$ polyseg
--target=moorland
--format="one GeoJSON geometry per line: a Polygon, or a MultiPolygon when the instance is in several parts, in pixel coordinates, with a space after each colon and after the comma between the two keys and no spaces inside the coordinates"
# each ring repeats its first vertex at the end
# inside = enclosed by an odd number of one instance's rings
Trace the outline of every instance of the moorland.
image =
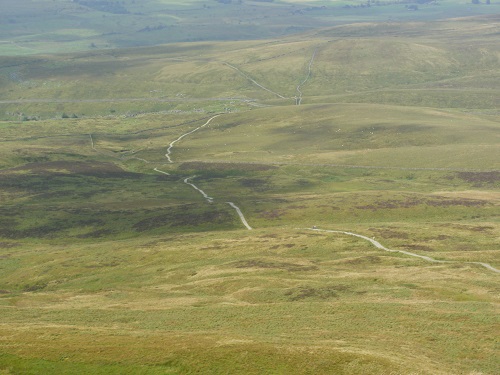
{"type": "Polygon", "coordinates": [[[0,50],[0,374],[495,374],[499,372],[500,212],[500,16],[497,4],[459,4],[451,0],[418,5],[418,10],[409,10],[406,3],[388,2],[379,5],[350,1],[188,2],[128,1],[119,2],[61,1],[15,2],[3,16],[12,20],[9,27],[0,22],[4,40],[0,50]]]}

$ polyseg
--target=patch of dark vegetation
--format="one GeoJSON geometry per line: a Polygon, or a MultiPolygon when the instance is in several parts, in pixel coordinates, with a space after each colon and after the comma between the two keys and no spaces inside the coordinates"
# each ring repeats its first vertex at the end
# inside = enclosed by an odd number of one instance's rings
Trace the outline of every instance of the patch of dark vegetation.
{"type": "Polygon", "coordinates": [[[6,290],[0,289],[0,294],[10,294],[10,291],[6,290]]]}
{"type": "MultiPolygon", "coordinates": [[[[138,247],[151,250],[151,248],[156,246],[159,245],[168,243],[171,241],[164,239],[157,239],[159,240],[150,241],[138,246],[138,247]]],[[[173,238],[172,239],[173,241],[173,238]]]]}
{"type": "Polygon", "coordinates": [[[435,250],[427,246],[423,245],[415,245],[412,244],[408,245],[404,245],[403,247],[407,250],[416,250],[430,252],[436,251],[435,250]]]}
{"type": "Polygon", "coordinates": [[[443,240],[446,240],[452,238],[451,236],[445,235],[439,235],[433,239],[441,241],[443,240]]]}
{"type": "Polygon", "coordinates": [[[72,0],[79,4],[98,11],[110,13],[115,14],[129,14],[128,10],[123,6],[122,2],[115,1],[99,0],[72,0]]]}
{"type": "Polygon", "coordinates": [[[296,245],[292,243],[288,243],[288,244],[275,245],[270,248],[271,249],[277,249],[281,247],[291,249],[289,248],[294,248],[296,245]]]}
{"type": "MultiPolygon", "coordinates": [[[[90,217],[84,218],[80,215],[92,215],[88,211],[80,210],[67,210],[57,207],[44,207],[45,219],[49,221],[48,223],[38,224],[35,223],[28,227],[18,227],[22,224],[6,226],[0,226],[0,237],[11,239],[36,238],[54,238],[58,233],[71,228],[79,228],[83,226],[97,225],[102,227],[105,223],[102,219],[90,217]],[[55,216],[64,213],[64,218],[55,216]],[[54,217],[52,213],[54,211],[54,217]]],[[[28,208],[23,212],[19,212],[20,218],[28,217],[33,213],[28,208]]],[[[35,214],[40,214],[40,211],[35,214]]]]}
{"type": "Polygon", "coordinates": [[[341,263],[348,264],[356,265],[363,264],[367,264],[365,263],[372,264],[379,263],[381,262],[381,258],[377,256],[361,256],[363,257],[358,257],[353,259],[349,259],[341,263]]]}
{"type": "Polygon", "coordinates": [[[338,284],[340,285],[333,285],[319,288],[307,287],[301,287],[290,289],[283,294],[288,297],[289,301],[297,301],[307,299],[316,299],[325,300],[338,297],[339,293],[346,292],[350,292],[350,287],[346,285],[338,284]]]}
{"type": "Polygon", "coordinates": [[[412,197],[408,197],[401,199],[394,199],[375,202],[371,204],[356,206],[355,208],[363,210],[373,210],[373,211],[385,209],[391,209],[412,208],[418,206],[443,207],[459,206],[472,207],[482,207],[490,203],[487,201],[475,199],[454,199],[446,197],[436,196],[437,197],[424,198],[412,197]]]}
{"type": "MultiPolygon", "coordinates": [[[[443,227],[447,227],[456,229],[461,230],[466,230],[476,232],[480,232],[489,231],[495,229],[493,226],[472,225],[459,224],[455,224],[452,223],[448,224],[440,224],[437,226],[443,227]]],[[[445,236],[446,238],[450,238],[449,236],[445,236]]]]}
{"type": "Polygon", "coordinates": [[[260,213],[260,216],[267,219],[280,219],[286,212],[285,210],[275,209],[274,210],[268,211],[264,211],[260,213]]]}
{"type": "Polygon", "coordinates": [[[164,182],[168,181],[171,182],[175,182],[179,179],[177,178],[179,177],[172,175],[159,174],[155,176],[155,180],[158,182],[164,182]]]}
{"type": "Polygon", "coordinates": [[[319,269],[317,266],[312,266],[296,264],[292,263],[280,262],[269,262],[258,260],[245,260],[243,261],[239,261],[231,264],[237,268],[254,268],[275,269],[279,269],[286,270],[291,272],[300,271],[311,271],[319,269]]]}
{"type": "Polygon", "coordinates": [[[45,162],[29,163],[22,166],[16,167],[0,173],[3,174],[10,172],[23,171],[28,171],[34,174],[40,175],[67,174],[69,173],[104,178],[140,178],[142,175],[138,173],[127,172],[113,163],[107,162],[83,162],[77,161],[73,162],[67,161],[51,161],[49,162],[45,162]]]}
{"type": "Polygon", "coordinates": [[[4,217],[0,217],[0,228],[13,228],[18,224],[16,220],[12,217],[14,216],[18,214],[19,214],[19,210],[14,209],[12,210],[5,208],[0,208],[0,215],[4,217]]]}
{"type": "Polygon", "coordinates": [[[116,234],[116,232],[112,230],[108,229],[100,229],[87,233],[78,235],[75,237],[83,239],[88,238],[101,238],[115,234],[116,234]]]}
{"type": "Polygon", "coordinates": [[[23,229],[18,229],[0,228],[0,237],[11,239],[20,239],[32,237],[35,238],[40,238],[45,237],[50,238],[54,236],[54,234],[62,229],[67,228],[67,225],[62,227],[59,225],[57,225],[61,223],[54,222],[54,223],[46,225],[35,227],[23,229]]]}
{"type": "Polygon", "coordinates": [[[490,172],[459,172],[456,174],[458,178],[470,183],[477,187],[481,187],[481,186],[494,184],[496,185],[500,183],[500,171],[492,171],[490,172]]]}
{"type": "MultiPolygon", "coordinates": [[[[17,224],[14,218],[14,216],[19,215],[22,211],[22,209],[20,205],[13,205],[9,206],[0,206],[0,228],[3,227],[11,227],[17,224]]],[[[0,179],[0,187],[1,185],[2,179],[0,179]]]]}
{"type": "Polygon", "coordinates": [[[276,238],[279,236],[275,234],[266,234],[259,237],[260,238],[276,238]]]}
{"type": "Polygon", "coordinates": [[[317,208],[327,208],[327,210],[323,210],[324,213],[331,211],[337,211],[341,210],[341,208],[337,206],[323,205],[316,205],[317,208]]]}
{"type": "Polygon", "coordinates": [[[74,190],[67,190],[63,191],[49,192],[39,194],[37,195],[37,199],[46,199],[61,198],[76,195],[76,191],[74,190]]]}
{"type": "MultiPolygon", "coordinates": [[[[222,132],[229,129],[235,128],[241,125],[243,125],[246,123],[243,121],[236,121],[234,120],[232,121],[222,125],[217,126],[217,130],[222,131],[222,132]]],[[[232,1],[228,0],[223,0],[225,1],[229,1],[229,3],[232,1]]],[[[221,0],[218,1],[221,2],[221,0]]]]}
{"type": "Polygon", "coordinates": [[[491,226],[470,226],[468,229],[472,231],[478,232],[482,232],[492,230],[495,228],[491,226]]]}
{"type": "Polygon", "coordinates": [[[255,163],[217,163],[195,162],[187,162],[181,164],[178,169],[181,170],[213,171],[265,171],[278,168],[275,166],[255,163]]]}
{"type": "Polygon", "coordinates": [[[454,250],[458,251],[469,252],[473,252],[476,250],[473,246],[464,244],[459,244],[454,246],[454,250]]]}
{"type": "Polygon", "coordinates": [[[188,226],[188,227],[204,225],[218,225],[232,222],[233,217],[226,211],[211,207],[205,211],[198,212],[197,205],[184,205],[184,206],[171,209],[170,212],[145,219],[138,222],[133,225],[133,229],[139,232],[156,229],[162,227],[177,227],[188,226]]]}
{"type": "Polygon", "coordinates": [[[246,178],[244,179],[240,179],[239,181],[241,185],[245,187],[250,188],[255,191],[262,192],[270,189],[269,185],[267,180],[263,179],[253,178],[246,178]]]}
{"type": "Polygon", "coordinates": [[[151,32],[163,30],[167,28],[168,28],[168,26],[161,24],[162,25],[152,26],[146,26],[146,27],[139,30],[136,32],[151,32]]]}
{"type": "Polygon", "coordinates": [[[34,156],[30,155],[28,156],[20,156],[21,160],[25,163],[36,163],[49,162],[50,159],[46,156],[34,156]]]}
{"type": "Polygon", "coordinates": [[[224,247],[219,245],[216,245],[212,246],[200,248],[200,250],[220,250],[224,248],[224,247]]]}
{"type": "Polygon", "coordinates": [[[11,242],[0,242],[0,248],[7,249],[8,249],[20,246],[20,244],[11,242]]]}
{"type": "Polygon", "coordinates": [[[22,290],[25,292],[34,292],[45,289],[47,287],[48,283],[39,281],[41,282],[39,282],[31,284],[27,284],[23,286],[22,290]]]}
{"type": "MultiPolygon", "coordinates": [[[[74,223],[75,225],[80,227],[87,226],[101,226],[105,225],[105,221],[97,217],[91,217],[85,218],[81,216],[85,215],[89,215],[89,211],[82,209],[65,209],[63,211],[72,215],[76,215],[73,217],[75,218],[74,223]]],[[[101,211],[102,214],[106,213],[103,211],[101,211]]],[[[58,210],[56,209],[56,211],[60,211],[58,210]]]]}

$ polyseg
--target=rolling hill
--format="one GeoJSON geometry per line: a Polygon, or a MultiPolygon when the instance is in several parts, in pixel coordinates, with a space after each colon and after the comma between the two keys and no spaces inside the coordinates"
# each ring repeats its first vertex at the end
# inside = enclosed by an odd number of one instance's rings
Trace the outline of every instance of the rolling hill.
{"type": "MultiPolygon", "coordinates": [[[[498,372],[498,307],[500,187],[500,52],[498,15],[443,19],[445,14],[462,17],[464,12],[492,12],[494,5],[425,5],[410,13],[399,3],[365,9],[355,2],[209,2],[120,2],[109,8],[109,2],[64,2],[67,18],[76,12],[91,24],[98,14],[129,27],[133,21],[148,19],[134,28],[151,26],[171,8],[169,19],[186,26],[196,12],[228,11],[227,23],[239,7],[247,8],[242,23],[267,9],[266,24],[254,32],[220,41],[206,34],[208,40],[134,47],[141,39],[129,39],[127,48],[87,49],[72,39],[57,44],[56,51],[68,43],[75,48],[58,54],[4,53],[0,59],[0,374],[224,374],[494,374],[498,372]],[[286,10],[301,10],[283,21],[292,23],[306,16],[305,31],[290,36],[272,21],[286,10]],[[331,16],[344,11],[332,26],[331,16]]],[[[29,12],[13,7],[5,17],[29,16],[29,12]]],[[[109,36],[110,46],[119,46],[120,33],[109,36]]],[[[151,27],[140,35],[160,33],[165,29],[151,27]]]]}

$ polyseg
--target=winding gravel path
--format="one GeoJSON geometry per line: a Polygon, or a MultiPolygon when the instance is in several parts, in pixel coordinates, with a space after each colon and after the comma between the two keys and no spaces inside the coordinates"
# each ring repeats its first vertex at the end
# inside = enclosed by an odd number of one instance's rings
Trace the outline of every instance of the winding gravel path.
{"type": "MultiPolygon", "coordinates": [[[[214,199],[206,194],[205,192],[189,181],[190,180],[196,177],[197,176],[192,176],[184,179],[184,183],[188,184],[189,185],[202,194],[204,198],[209,202],[207,203],[213,203],[214,199]]],[[[248,223],[239,207],[237,206],[232,202],[225,202],[228,204],[233,208],[235,209],[240,219],[243,224],[248,230],[252,230],[252,228],[248,223]]],[[[155,167],[155,171],[162,173],[168,174],[168,173],[158,170],[155,167]]]]}
{"type": "MultiPolygon", "coordinates": [[[[157,169],[159,168],[154,168],[154,172],[155,171],[162,174],[166,175],[170,175],[170,173],[157,169]]],[[[143,159],[138,159],[141,160],[143,159]]]]}
{"type": "Polygon", "coordinates": [[[312,66],[317,52],[317,47],[314,51],[312,56],[308,65],[308,71],[307,75],[303,81],[296,87],[296,90],[298,94],[299,95],[295,97],[296,103],[296,105],[301,105],[302,98],[303,94],[300,88],[302,86],[307,82],[311,75],[312,66]]]}
{"type": "Polygon", "coordinates": [[[376,247],[385,251],[396,253],[400,253],[414,257],[420,258],[427,261],[435,263],[455,263],[474,264],[482,266],[496,273],[500,273],[500,270],[495,268],[487,263],[479,262],[465,262],[445,260],[438,260],[430,257],[417,254],[402,250],[395,250],[389,249],[384,246],[377,241],[373,239],[366,236],[350,232],[342,231],[321,229],[315,228],[307,228],[305,229],[321,232],[333,233],[337,233],[344,234],[360,238],[368,241],[376,247]]]}
{"type": "Polygon", "coordinates": [[[201,193],[206,200],[210,203],[213,203],[213,198],[208,196],[205,192],[189,181],[189,180],[194,178],[197,176],[193,176],[185,179],[184,178],[184,183],[185,183],[191,186],[196,190],[201,193]]]}
{"type": "Polygon", "coordinates": [[[224,64],[229,67],[231,68],[250,81],[257,86],[264,90],[277,96],[282,99],[288,99],[278,93],[267,88],[260,84],[250,77],[244,73],[238,68],[226,62],[224,64]]]}
{"type": "Polygon", "coordinates": [[[92,149],[96,151],[95,144],[93,139],[92,134],[89,134],[90,139],[91,143],[91,145],[92,149]]]}
{"type": "Polygon", "coordinates": [[[166,153],[165,156],[168,159],[169,163],[173,163],[173,162],[170,156],[173,147],[175,143],[176,143],[188,135],[189,135],[195,132],[209,124],[212,120],[221,115],[222,114],[217,114],[209,119],[206,123],[184,134],[183,134],[175,140],[170,143],[166,153]]]}
{"type": "Polygon", "coordinates": [[[248,223],[245,218],[242,212],[238,206],[237,206],[232,202],[225,202],[235,209],[240,219],[243,224],[248,230],[252,230],[252,228],[248,223]]]}

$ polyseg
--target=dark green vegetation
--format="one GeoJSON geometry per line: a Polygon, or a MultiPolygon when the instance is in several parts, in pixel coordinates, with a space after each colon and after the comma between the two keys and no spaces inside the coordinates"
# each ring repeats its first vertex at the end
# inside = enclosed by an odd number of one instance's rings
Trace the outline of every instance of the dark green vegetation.
{"type": "MultiPolygon", "coordinates": [[[[426,22],[342,24],[276,40],[190,43],[50,55],[0,57],[0,374],[264,374],[498,374],[499,274],[472,262],[484,262],[499,269],[500,207],[500,52],[498,15],[426,22]],[[357,237],[309,230],[314,227],[358,233],[375,239],[387,247],[452,262],[434,263],[399,253],[386,252],[357,237]],[[253,230],[246,230],[228,200],[240,207],[253,230]],[[188,180],[214,199],[212,204],[183,180],[188,180]],[[165,156],[170,143],[178,139],[170,151],[171,164],[165,156]]],[[[191,1],[175,4],[193,19],[193,13],[245,7],[281,12],[286,7],[307,8],[310,21],[330,20],[329,7],[346,13],[338,19],[341,24],[364,13],[373,22],[389,16],[442,18],[439,8],[456,15],[492,9],[483,5],[420,5],[417,12],[402,11],[403,3],[367,8],[341,8],[349,2],[298,3],[234,1],[230,4],[191,1]]],[[[126,23],[173,6],[171,2],[132,2],[78,1],[63,3],[93,22],[96,13],[126,23]]],[[[163,30],[153,19],[139,26],[150,36],[163,30]]],[[[273,35],[265,26],[256,31],[273,35]]],[[[269,28],[275,14],[269,13],[269,28]]]]}

